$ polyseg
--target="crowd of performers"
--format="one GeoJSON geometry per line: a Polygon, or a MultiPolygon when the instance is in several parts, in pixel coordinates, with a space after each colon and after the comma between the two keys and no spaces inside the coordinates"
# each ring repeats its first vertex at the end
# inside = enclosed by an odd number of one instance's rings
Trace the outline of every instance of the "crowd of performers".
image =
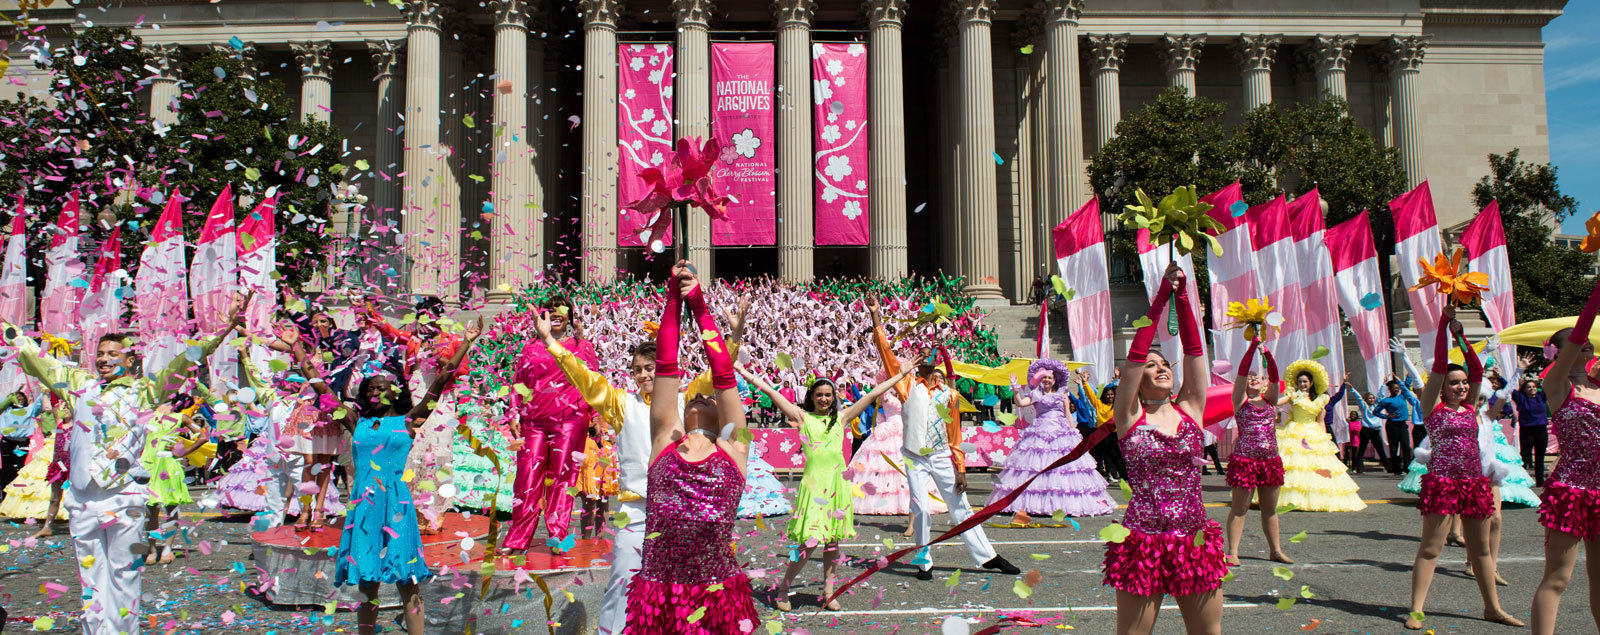
{"type": "MultiPolygon", "coordinates": [[[[64,340],[5,328],[6,357],[33,381],[0,403],[4,491],[0,515],[39,520],[41,537],[68,523],[86,599],[85,633],[139,632],[141,567],[171,563],[183,506],[253,511],[257,530],[291,525],[296,532],[340,531],[334,583],[359,587],[361,632],[375,631],[379,584],[399,587],[407,632],[423,630],[419,585],[433,576],[422,555],[423,535],[439,533],[451,508],[509,510],[500,552],[515,555],[535,546],[541,523],[551,544],[573,535],[611,540],[611,569],[597,623],[602,633],[745,633],[757,627],[756,596],[790,611],[789,587],[814,555],[821,556],[823,610],[841,610],[835,578],[842,543],[855,535],[855,515],[907,515],[914,545],[927,545],[937,513],[958,525],[971,518],[956,368],[933,323],[887,317],[882,299],[861,298],[870,330],[817,333],[839,354],[876,353],[875,367],[825,369],[806,361],[812,378],[756,371],[756,355],[792,371],[792,357],[752,343],[767,324],[749,328],[751,302],[726,298],[720,317],[692,265],[680,261],[659,295],[660,316],[629,342],[588,340],[573,300],[557,295],[523,317],[455,324],[439,301],[426,298],[399,327],[369,308],[360,310],[361,329],[342,330],[328,313],[286,313],[272,333],[241,333],[248,297],[235,304],[225,324],[162,368],[147,368],[135,333],[109,333],[98,340],[91,368],[78,368],[64,340]],[[788,514],[789,565],[770,589],[753,592],[733,545],[737,518],[788,514]],[[761,458],[745,417],[756,402],[768,403],[798,432],[805,466],[792,493],[761,458]],[[245,363],[237,386],[199,380],[201,361],[231,337],[271,348],[270,364],[245,363]],[[465,381],[495,342],[511,343],[509,381],[497,386],[465,381]],[[463,437],[506,458],[498,472],[480,450],[462,451],[463,437]]],[[[1173,596],[1189,633],[1222,633],[1220,584],[1239,559],[1246,514],[1256,500],[1270,560],[1291,563],[1279,536],[1279,510],[1354,511],[1364,507],[1349,471],[1361,472],[1369,446],[1405,489],[1420,494],[1421,539],[1414,562],[1408,628],[1419,629],[1437,560],[1447,540],[1465,545],[1488,621],[1522,625],[1499,605],[1496,588],[1502,501],[1538,507],[1546,533],[1546,571],[1531,609],[1534,632],[1550,634],[1581,545],[1592,549],[1600,528],[1600,375],[1588,335],[1600,305],[1600,285],[1574,327],[1552,334],[1544,379],[1523,376],[1532,359],[1510,361],[1514,371],[1489,377],[1449,307],[1441,314],[1435,359],[1355,401],[1349,421],[1334,421],[1349,385],[1334,387],[1320,363],[1299,359],[1282,368],[1261,340],[1253,340],[1231,389],[1234,448],[1225,472],[1232,499],[1224,528],[1206,516],[1200,481],[1213,439],[1205,429],[1209,371],[1181,270],[1169,268],[1148,316],[1154,324],[1174,301],[1183,356],[1172,361],[1151,350],[1157,327],[1140,327],[1114,382],[1098,387],[1063,361],[1039,359],[1011,379],[1007,396],[1025,415],[989,498],[1014,526],[1030,526],[1036,516],[1102,516],[1118,511],[1107,482],[1126,482],[1125,536],[1106,544],[1103,582],[1117,590],[1118,632],[1150,633],[1164,597],[1173,596]],[[1502,415],[1519,421],[1521,458],[1499,431],[1502,415]],[[1547,427],[1562,450],[1554,471],[1543,474],[1547,427]],[[1351,444],[1341,453],[1333,426],[1351,426],[1351,444]],[[1092,436],[1090,453],[1051,468],[1092,436]],[[1464,363],[1452,365],[1447,354],[1458,340],[1464,363]]],[[[977,523],[959,534],[975,567],[1017,575],[977,523]]],[[[909,562],[920,580],[932,579],[932,551],[923,546],[909,562]]],[[[790,344],[812,335],[789,329],[790,344]]]]}

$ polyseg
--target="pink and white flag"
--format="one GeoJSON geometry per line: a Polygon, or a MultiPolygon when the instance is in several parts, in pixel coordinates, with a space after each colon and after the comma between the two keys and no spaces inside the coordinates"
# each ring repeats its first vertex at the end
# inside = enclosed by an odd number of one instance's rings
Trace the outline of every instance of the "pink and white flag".
{"type": "MultiPolygon", "coordinates": [[[[25,216],[20,195],[17,212],[13,216],[10,234],[5,244],[4,260],[0,268],[0,321],[13,325],[25,331],[31,328],[27,310],[27,277],[25,216]]],[[[0,394],[10,394],[22,388],[25,382],[25,377],[17,363],[0,364],[0,394]]]]}
{"type": "Polygon", "coordinates": [[[870,236],[869,211],[869,171],[868,96],[869,80],[867,46],[861,43],[814,43],[812,47],[814,158],[816,245],[868,245],[870,236]]]}
{"type": "Polygon", "coordinates": [[[1425,259],[1430,263],[1443,251],[1429,184],[1425,181],[1412,190],[1389,202],[1395,226],[1396,250],[1402,281],[1406,285],[1412,318],[1417,330],[1424,368],[1431,363],[1434,353],[1434,336],[1445,299],[1431,288],[1426,288],[1410,291],[1409,287],[1416,284],[1423,274],[1419,260],[1425,259]]]}
{"type": "MultiPolygon", "coordinates": [[[[238,290],[238,241],[235,228],[233,192],[229,183],[213,203],[200,235],[190,269],[189,288],[199,329],[204,333],[214,332],[222,327],[238,290]]],[[[238,386],[238,352],[236,347],[225,344],[217,349],[208,360],[212,390],[221,391],[227,386],[238,386]]]]}
{"type": "MultiPolygon", "coordinates": [[[[673,103],[674,49],[669,43],[633,43],[619,45],[617,53],[618,69],[617,125],[619,166],[617,200],[600,202],[603,208],[617,212],[617,246],[640,247],[647,244],[640,234],[648,229],[650,219],[639,214],[621,210],[622,204],[641,199],[649,190],[639,176],[640,171],[653,167],[663,167],[674,151],[673,123],[674,119],[673,103]]],[[[664,235],[662,244],[670,246],[672,238],[670,226],[664,235]]]]}
{"type": "Polygon", "coordinates": [[[1055,253],[1061,277],[1074,296],[1066,304],[1070,339],[1075,359],[1091,363],[1090,372],[1094,382],[1101,387],[1111,380],[1115,358],[1107,265],[1107,253],[1097,197],[1091,199],[1053,229],[1055,253]]]}
{"type": "Polygon", "coordinates": [[[185,282],[187,277],[183,228],[183,199],[175,189],[169,196],[162,214],[153,227],[149,241],[141,254],[139,271],[136,275],[134,309],[144,344],[143,369],[148,376],[163,369],[185,351],[184,337],[191,331],[187,319],[189,300],[185,282]]]}
{"type": "MultiPolygon", "coordinates": [[[[1224,227],[1215,234],[1223,249],[1223,254],[1209,254],[1207,260],[1211,289],[1210,311],[1213,327],[1220,330],[1227,324],[1226,311],[1230,302],[1246,302],[1251,298],[1259,298],[1260,294],[1256,276],[1256,260],[1245,215],[1248,208],[1242,199],[1242,186],[1238,181],[1200,199],[1213,205],[1208,215],[1224,227]]],[[[1233,332],[1213,335],[1214,356],[1219,360],[1226,360],[1226,365],[1219,364],[1224,375],[1233,376],[1249,344],[1233,332]]]]}
{"type": "Polygon", "coordinates": [[[775,52],[772,42],[744,42],[740,43],[713,43],[711,50],[712,110],[712,133],[722,146],[721,154],[713,170],[714,180],[731,200],[726,209],[728,218],[712,220],[712,238],[714,246],[776,245],[776,211],[775,52]]]}
{"type": "MultiPolygon", "coordinates": [[[[276,311],[278,294],[275,280],[276,260],[275,211],[278,200],[277,192],[269,190],[265,198],[240,222],[237,234],[239,285],[246,294],[254,292],[254,297],[246,310],[245,329],[254,338],[259,337],[270,338],[274,332],[273,316],[276,311]]],[[[253,341],[249,353],[249,360],[264,377],[270,373],[270,361],[276,359],[283,361],[282,356],[253,341]]]]}
{"type": "Polygon", "coordinates": [[[1326,227],[1320,192],[1315,187],[1298,197],[1288,205],[1288,216],[1294,237],[1301,294],[1307,347],[1314,352],[1319,346],[1327,348],[1328,354],[1322,361],[1332,381],[1340,381],[1344,373],[1342,324],[1331,257],[1323,238],[1326,227]]]}
{"type": "Polygon", "coordinates": [[[1257,274],[1261,292],[1284,320],[1278,333],[1262,339],[1274,341],[1269,350],[1284,364],[1309,357],[1311,351],[1306,345],[1303,310],[1294,240],[1288,221],[1288,207],[1283,196],[1278,196],[1269,202],[1249,208],[1246,213],[1251,239],[1257,262],[1257,274]]]}
{"type": "Polygon", "coordinates": [[[102,244],[82,307],[82,344],[80,355],[80,363],[83,368],[92,368],[100,339],[103,335],[120,330],[123,325],[122,319],[125,312],[122,295],[127,276],[122,264],[121,226],[113,228],[106,241],[102,244]]]}
{"type": "Polygon", "coordinates": [[[77,336],[79,324],[79,306],[85,290],[83,279],[85,266],[78,252],[80,241],[79,217],[80,213],[79,195],[75,190],[64,207],[52,234],[51,245],[46,256],[47,271],[45,285],[41,295],[41,331],[72,340],[77,336]]]}
{"type": "MultiPolygon", "coordinates": [[[[1152,302],[1161,285],[1163,275],[1174,254],[1170,246],[1158,246],[1151,244],[1148,230],[1140,229],[1136,235],[1136,243],[1147,293],[1147,301],[1152,302]]],[[[1176,362],[1181,359],[1182,347],[1178,337],[1166,323],[1157,323],[1157,327],[1163,356],[1173,363],[1174,380],[1183,380],[1181,365],[1176,362]]],[[[1184,255],[1177,258],[1178,265],[1187,277],[1186,294],[1194,311],[1197,323],[1204,324],[1198,296],[1198,285],[1190,255],[1184,255]]],[[[1169,302],[1169,312],[1176,309],[1176,301],[1169,302]]],[[[1205,366],[1210,369],[1209,360],[1205,366]]]]}
{"type": "MultiPolygon", "coordinates": [[[[1468,270],[1487,274],[1489,278],[1487,285],[1489,289],[1481,295],[1482,308],[1491,328],[1498,333],[1516,324],[1515,307],[1507,247],[1497,200],[1492,200],[1467,227],[1462,236],[1462,244],[1468,255],[1468,270]]],[[[1498,360],[1508,368],[1515,368],[1516,362],[1515,345],[1501,344],[1498,360]]]]}
{"type": "Polygon", "coordinates": [[[1049,304],[1048,295],[1041,302],[1041,309],[1038,321],[1038,330],[1036,336],[1036,359],[1050,359],[1049,304]]]}
{"type": "Polygon", "coordinates": [[[1389,329],[1383,302],[1384,281],[1381,275],[1367,212],[1363,211],[1355,217],[1326,230],[1322,238],[1329,251],[1340,305],[1349,321],[1360,352],[1365,361],[1367,387],[1376,394],[1384,394],[1378,391],[1393,367],[1387,348],[1389,329]]]}

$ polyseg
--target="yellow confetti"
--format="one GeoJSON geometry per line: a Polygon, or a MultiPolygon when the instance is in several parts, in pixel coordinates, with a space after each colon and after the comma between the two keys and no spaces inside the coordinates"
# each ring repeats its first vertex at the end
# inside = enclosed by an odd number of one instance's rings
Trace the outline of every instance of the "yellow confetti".
{"type": "Polygon", "coordinates": [[[696,623],[704,617],[707,609],[705,606],[701,606],[686,618],[686,622],[691,624],[696,623]]]}
{"type": "Polygon", "coordinates": [[[54,625],[54,619],[49,617],[39,617],[34,620],[33,625],[34,629],[38,631],[47,631],[53,629],[54,625]]]}
{"type": "Polygon", "coordinates": [[[93,566],[96,561],[94,556],[90,555],[85,557],[81,559],[80,564],[82,568],[89,568],[93,566]]]}
{"type": "MultiPolygon", "coordinates": [[[[406,469],[401,478],[402,482],[411,483],[415,478],[415,472],[411,469],[406,469]]],[[[377,469],[376,464],[373,469],[377,469]]]]}

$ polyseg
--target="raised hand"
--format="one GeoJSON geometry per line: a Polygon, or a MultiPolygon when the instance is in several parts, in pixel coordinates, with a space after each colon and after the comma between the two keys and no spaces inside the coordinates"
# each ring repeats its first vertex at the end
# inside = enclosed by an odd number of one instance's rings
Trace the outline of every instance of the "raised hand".
{"type": "Polygon", "coordinates": [[[1390,338],[1389,345],[1389,349],[1392,353],[1401,354],[1406,354],[1406,348],[1398,337],[1390,338]]]}
{"type": "Polygon", "coordinates": [[[1172,284],[1174,289],[1182,288],[1186,279],[1186,275],[1182,269],[1178,266],[1176,260],[1169,263],[1162,277],[1172,284]]]}
{"type": "MultiPolygon", "coordinates": [[[[483,316],[479,315],[475,321],[467,324],[463,335],[464,345],[469,345],[479,338],[485,329],[485,324],[483,316]]],[[[547,317],[545,326],[548,330],[548,319],[547,317]]]]}

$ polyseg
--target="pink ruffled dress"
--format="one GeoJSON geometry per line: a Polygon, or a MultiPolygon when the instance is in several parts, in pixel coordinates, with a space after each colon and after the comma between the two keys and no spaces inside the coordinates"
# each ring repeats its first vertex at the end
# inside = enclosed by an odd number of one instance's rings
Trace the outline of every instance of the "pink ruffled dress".
{"type": "Polygon", "coordinates": [[[1277,444],[1276,431],[1278,412],[1276,408],[1247,401],[1235,414],[1238,436],[1233,453],[1228,461],[1226,481],[1230,488],[1254,489],[1261,487],[1282,487],[1285,472],[1277,444]]]}
{"type": "Polygon", "coordinates": [[[1464,518],[1481,519],[1491,516],[1493,512],[1493,500],[1490,482],[1484,475],[1479,453],[1478,428],[1475,412],[1454,410],[1441,404],[1424,422],[1432,445],[1432,453],[1428,463],[1428,471],[1423,477],[1418,510],[1424,515],[1460,515],[1464,518]]]}
{"type": "Polygon", "coordinates": [[[761,623],[753,605],[751,586],[732,549],[732,533],[745,479],[734,460],[719,447],[712,455],[697,463],[688,462],[677,451],[678,442],[663,450],[649,469],[646,535],[641,567],[629,585],[625,635],[717,635],[750,633],[761,623]]]}
{"type": "Polygon", "coordinates": [[[1558,461],[1541,495],[1539,514],[1541,524],[1549,529],[1562,532],[1584,541],[1600,537],[1600,405],[1577,396],[1575,391],[1549,420],[1562,451],[1558,461]]]}
{"type": "Polygon", "coordinates": [[[1204,462],[1204,442],[1200,426],[1185,414],[1175,436],[1167,436],[1146,423],[1144,418],[1118,442],[1127,462],[1128,478],[1133,494],[1121,524],[1131,532],[1122,542],[1107,542],[1103,567],[1105,584],[1115,589],[1143,596],[1171,595],[1176,597],[1217,590],[1227,572],[1220,525],[1207,517],[1201,498],[1201,466],[1204,462]]]}

